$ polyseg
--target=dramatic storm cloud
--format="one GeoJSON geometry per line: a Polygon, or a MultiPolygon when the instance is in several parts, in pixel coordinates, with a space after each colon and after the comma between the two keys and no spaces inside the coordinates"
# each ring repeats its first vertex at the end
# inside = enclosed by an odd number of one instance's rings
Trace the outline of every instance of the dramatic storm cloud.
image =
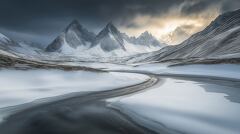
{"type": "Polygon", "coordinates": [[[137,36],[141,33],[147,30],[154,34],[159,39],[170,44],[177,44],[205,27],[215,18],[220,14],[224,12],[233,10],[240,8],[240,4],[239,0],[161,0],[86,0],[2,0],[0,3],[0,15],[1,19],[0,24],[0,32],[9,36],[16,40],[28,40],[46,44],[50,42],[74,19],[78,19],[80,23],[91,31],[96,32],[96,33],[109,22],[111,21],[124,32],[126,32],[131,35],[137,36]]]}

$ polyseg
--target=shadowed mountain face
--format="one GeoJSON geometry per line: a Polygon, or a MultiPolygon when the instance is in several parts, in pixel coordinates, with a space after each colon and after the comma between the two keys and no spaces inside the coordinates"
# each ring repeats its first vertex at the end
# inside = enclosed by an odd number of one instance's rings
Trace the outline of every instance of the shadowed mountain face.
{"type": "Polygon", "coordinates": [[[145,57],[143,61],[163,61],[175,59],[201,58],[239,58],[240,54],[240,45],[239,47],[240,39],[240,10],[235,10],[237,11],[230,12],[223,14],[218,17],[207,27],[202,31],[198,33],[195,34],[181,44],[174,46],[168,46],[156,52],[150,54],[144,55],[141,56],[145,57]]]}
{"type": "Polygon", "coordinates": [[[75,20],[65,29],[65,30],[61,35],[54,40],[46,49],[46,51],[50,52],[59,51],[65,51],[60,49],[65,45],[68,45],[69,47],[77,49],[76,48],[80,46],[81,46],[89,48],[91,43],[93,42],[95,36],[96,35],[88,31],[84,28],[75,20]]]}
{"type": "Polygon", "coordinates": [[[93,46],[100,45],[103,50],[106,51],[111,51],[117,49],[121,49],[125,51],[126,51],[126,49],[123,44],[124,44],[124,41],[122,37],[120,32],[117,29],[112,23],[109,23],[97,36],[93,44],[93,46]]]}

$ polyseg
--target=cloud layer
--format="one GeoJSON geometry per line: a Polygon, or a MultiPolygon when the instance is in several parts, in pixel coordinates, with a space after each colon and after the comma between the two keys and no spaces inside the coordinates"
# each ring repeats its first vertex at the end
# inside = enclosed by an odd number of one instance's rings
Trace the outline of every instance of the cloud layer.
{"type": "Polygon", "coordinates": [[[98,32],[107,22],[111,21],[123,30],[123,31],[128,32],[132,35],[138,35],[146,30],[150,31],[158,38],[171,44],[176,44],[180,42],[185,38],[202,29],[207,25],[218,15],[224,12],[233,10],[240,8],[240,4],[239,0],[162,0],[20,0],[1,0],[0,5],[0,31],[10,36],[15,39],[21,40],[26,38],[41,43],[48,43],[61,32],[70,21],[74,19],[78,19],[82,25],[95,32],[98,32]],[[185,32],[186,37],[180,37],[178,33],[185,32]]]}

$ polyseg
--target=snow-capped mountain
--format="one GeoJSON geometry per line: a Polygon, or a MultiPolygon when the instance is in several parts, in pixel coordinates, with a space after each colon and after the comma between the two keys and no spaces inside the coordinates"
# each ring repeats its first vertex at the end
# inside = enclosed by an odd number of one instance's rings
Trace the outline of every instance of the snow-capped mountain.
{"type": "Polygon", "coordinates": [[[216,18],[210,25],[200,32],[195,34],[185,41],[179,45],[173,46],[168,46],[156,52],[147,54],[141,56],[141,61],[164,61],[177,59],[181,59],[181,60],[194,58],[197,59],[211,59],[236,58],[240,58],[240,10],[236,10],[231,12],[225,13],[216,18]]]}
{"type": "Polygon", "coordinates": [[[110,57],[112,56],[119,57],[132,55],[140,53],[144,53],[159,50],[162,46],[153,36],[146,32],[139,37],[134,39],[129,37],[125,34],[122,34],[112,23],[108,23],[104,29],[96,36],[85,29],[76,21],[75,21],[70,24],[66,30],[49,45],[46,49],[47,52],[58,52],[66,55],[74,55],[80,57],[87,57],[91,56],[98,57],[110,57]]]}
{"type": "Polygon", "coordinates": [[[138,38],[130,37],[125,34],[120,32],[112,23],[110,23],[106,25],[106,26],[96,37],[94,43],[93,41],[92,49],[88,49],[91,50],[97,50],[105,52],[99,55],[103,56],[101,55],[116,56],[125,56],[132,55],[140,53],[144,53],[154,51],[159,50],[161,47],[160,43],[156,40],[151,40],[154,38],[143,38],[146,36],[143,36],[143,35],[138,38]],[[152,42],[150,43],[147,42],[152,42]],[[148,43],[146,44],[143,43],[148,43]]]}
{"type": "Polygon", "coordinates": [[[88,60],[92,59],[93,60],[101,58],[106,61],[109,57],[120,57],[138,54],[139,53],[150,52],[161,48],[161,46],[152,46],[146,45],[136,44],[130,41],[128,35],[124,36],[114,25],[110,23],[97,35],[87,31],[87,30],[80,25],[77,21],[73,21],[52,43],[45,48],[41,45],[30,42],[23,41],[19,42],[14,41],[2,34],[0,34],[0,54],[15,56],[28,59],[45,60],[60,60],[64,59],[69,60],[73,59],[88,60]]]}
{"type": "Polygon", "coordinates": [[[17,48],[20,48],[20,45],[16,42],[10,39],[6,36],[0,33],[0,56],[3,55],[14,57],[18,57],[13,53],[15,52],[17,48]]]}
{"type": "Polygon", "coordinates": [[[163,43],[160,43],[152,34],[147,31],[145,31],[145,32],[140,35],[140,36],[136,38],[137,37],[128,37],[127,35],[123,35],[128,38],[129,41],[137,45],[141,45],[149,47],[157,47],[161,48],[167,45],[163,43]]]}
{"type": "Polygon", "coordinates": [[[30,59],[41,58],[43,54],[44,55],[44,49],[42,48],[37,48],[39,47],[32,45],[35,43],[29,42],[17,42],[0,33],[0,55],[4,55],[14,57],[22,58],[26,59],[30,59]]]}
{"type": "Polygon", "coordinates": [[[13,47],[19,47],[19,44],[16,42],[10,39],[4,35],[0,33],[0,48],[4,50],[8,50],[12,48],[13,47]]]}
{"type": "Polygon", "coordinates": [[[115,26],[111,23],[109,23],[96,37],[92,45],[93,49],[98,48],[102,49],[105,52],[109,52],[117,50],[127,51],[124,45],[124,40],[121,35],[121,34],[115,26]]]}
{"type": "Polygon", "coordinates": [[[18,55],[22,52],[25,53],[23,52],[24,50],[21,45],[17,42],[15,42],[15,41],[0,33],[0,54],[6,55],[8,56],[12,56],[16,57],[18,55]]]}
{"type": "Polygon", "coordinates": [[[57,38],[48,46],[47,45],[46,51],[49,52],[55,52],[70,53],[74,53],[72,52],[76,50],[74,49],[79,49],[81,48],[82,50],[89,49],[95,37],[95,34],[88,31],[82,26],[77,22],[79,21],[74,20],[57,38]]]}

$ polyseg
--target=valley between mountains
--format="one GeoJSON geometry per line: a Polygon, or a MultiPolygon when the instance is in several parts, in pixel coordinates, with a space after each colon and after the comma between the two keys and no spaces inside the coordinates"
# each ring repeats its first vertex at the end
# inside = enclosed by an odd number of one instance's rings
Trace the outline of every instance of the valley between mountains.
{"type": "Polygon", "coordinates": [[[76,20],[72,21],[53,41],[45,45],[28,42],[22,42],[12,39],[0,33],[0,134],[77,134],[81,133],[88,134],[156,134],[180,134],[184,133],[195,134],[240,134],[240,64],[240,9],[219,15],[209,26],[177,45],[171,46],[160,41],[150,33],[146,31],[138,37],[131,37],[119,30],[113,23],[109,23],[97,34],[90,32],[76,20]]]}

